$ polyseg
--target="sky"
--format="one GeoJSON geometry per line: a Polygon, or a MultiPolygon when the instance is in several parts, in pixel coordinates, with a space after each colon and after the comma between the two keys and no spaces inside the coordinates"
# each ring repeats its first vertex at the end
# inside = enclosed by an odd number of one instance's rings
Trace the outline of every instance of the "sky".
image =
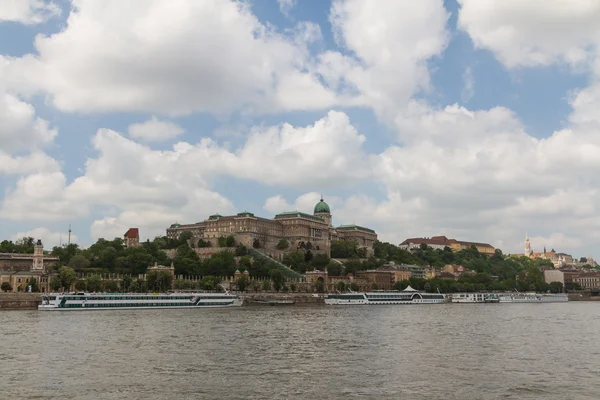
{"type": "Polygon", "coordinates": [[[122,236],[129,227],[139,227],[142,240],[164,234],[170,224],[200,222],[215,212],[224,215],[248,210],[266,218],[291,209],[310,213],[322,194],[331,207],[334,224],[357,224],[377,230],[380,240],[398,244],[407,238],[440,235],[463,240],[489,243],[508,253],[521,253],[527,232],[535,252],[550,248],[577,256],[600,257],[600,192],[600,3],[587,0],[380,0],[264,0],[258,1],[188,0],[21,0],[0,2],[0,218],[0,239],[15,239],[26,235],[42,239],[48,248],[65,241],[71,225],[72,240],[86,247],[98,239],[122,236]]]}

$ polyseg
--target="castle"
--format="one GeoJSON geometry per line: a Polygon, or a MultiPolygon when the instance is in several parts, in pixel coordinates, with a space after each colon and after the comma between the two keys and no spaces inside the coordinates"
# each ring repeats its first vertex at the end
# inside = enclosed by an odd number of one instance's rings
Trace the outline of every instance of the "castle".
{"type": "Polygon", "coordinates": [[[44,255],[42,240],[37,240],[34,245],[34,254],[0,253],[0,283],[9,283],[13,291],[26,291],[31,279],[35,279],[39,287],[39,290],[43,292],[49,291],[49,276],[55,266],[59,264],[59,257],[44,255]]]}
{"type": "Polygon", "coordinates": [[[253,213],[246,211],[234,215],[224,216],[217,214],[212,215],[206,220],[192,224],[180,224],[176,223],[167,228],[167,237],[177,239],[182,232],[189,231],[196,240],[209,241],[213,247],[218,247],[218,237],[233,236],[237,242],[249,247],[256,247],[257,242],[262,249],[274,250],[280,239],[286,239],[291,244],[290,249],[309,248],[314,252],[330,255],[331,242],[338,240],[354,241],[359,248],[366,248],[368,256],[373,253],[373,243],[378,239],[375,230],[356,225],[343,225],[333,228],[332,217],[329,205],[321,198],[314,208],[312,215],[298,211],[285,212],[278,214],[272,219],[257,217],[253,213]]]}
{"type": "MultiPolygon", "coordinates": [[[[550,251],[546,251],[546,247],[543,248],[543,252],[534,252],[532,248],[528,233],[526,233],[525,241],[524,246],[524,254],[517,254],[517,256],[525,256],[531,258],[539,258],[548,260],[552,262],[555,268],[557,268],[568,265],[575,265],[580,264],[571,255],[564,253],[558,253],[553,249],[550,251]]],[[[589,256],[587,263],[591,265],[595,265],[595,261],[589,256]]]]}

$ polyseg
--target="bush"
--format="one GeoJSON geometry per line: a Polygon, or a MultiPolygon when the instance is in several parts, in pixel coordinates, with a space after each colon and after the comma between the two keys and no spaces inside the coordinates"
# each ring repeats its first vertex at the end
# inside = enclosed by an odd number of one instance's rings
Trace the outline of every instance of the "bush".
{"type": "Polygon", "coordinates": [[[280,239],[276,246],[276,248],[280,250],[284,250],[290,247],[288,246],[290,245],[288,240],[281,238],[283,239],[280,239]]]}

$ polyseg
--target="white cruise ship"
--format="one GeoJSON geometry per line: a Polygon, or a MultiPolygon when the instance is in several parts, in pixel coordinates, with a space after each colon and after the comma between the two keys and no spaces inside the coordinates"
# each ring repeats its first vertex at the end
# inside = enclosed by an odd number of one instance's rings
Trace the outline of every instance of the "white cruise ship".
{"type": "Polygon", "coordinates": [[[504,294],[499,294],[499,303],[537,303],[560,302],[568,302],[568,295],[564,293],[556,294],[549,294],[527,293],[508,293],[504,294]]]}
{"type": "Polygon", "coordinates": [[[453,293],[451,302],[456,303],[498,303],[498,296],[494,294],[486,293],[453,293]]]}
{"type": "Polygon", "coordinates": [[[400,292],[396,291],[392,292],[355,292],[335,294],[329,294],[325,296],[325,304],[330,305],[370,305],[375,304],[379,305],[384,304],[432,304],[445,303],[446,299],[444,294],[428,293],[420,292],[413,289],[409,286],[404,291],[400,292]]]}
{"type": "Polygon", "coordinates": [[[228,293],[160,293],[156,294],[148,293],[144,294],[128,293],[81,293],[51,293],[42,297],[42,303],[38,306],[38,310],[50,311],[71,310],[143,309],[178,308],[208,308],[241,306],[243,301],[236,296],[228,293]]]}

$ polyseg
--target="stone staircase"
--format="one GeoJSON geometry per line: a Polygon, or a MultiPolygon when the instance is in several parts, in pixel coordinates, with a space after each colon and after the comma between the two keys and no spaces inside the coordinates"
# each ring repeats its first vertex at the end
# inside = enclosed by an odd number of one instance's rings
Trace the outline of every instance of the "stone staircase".
{"type": "Polygon", "coordinates": [[[265,261],[275,269],[280,270],[285,278],[302,279],[304,276],[290,269],[285,265],[264,253],[256,249],[253,248],[248,250],[248,254],[257,259],[261,259],[265,261]]]}

